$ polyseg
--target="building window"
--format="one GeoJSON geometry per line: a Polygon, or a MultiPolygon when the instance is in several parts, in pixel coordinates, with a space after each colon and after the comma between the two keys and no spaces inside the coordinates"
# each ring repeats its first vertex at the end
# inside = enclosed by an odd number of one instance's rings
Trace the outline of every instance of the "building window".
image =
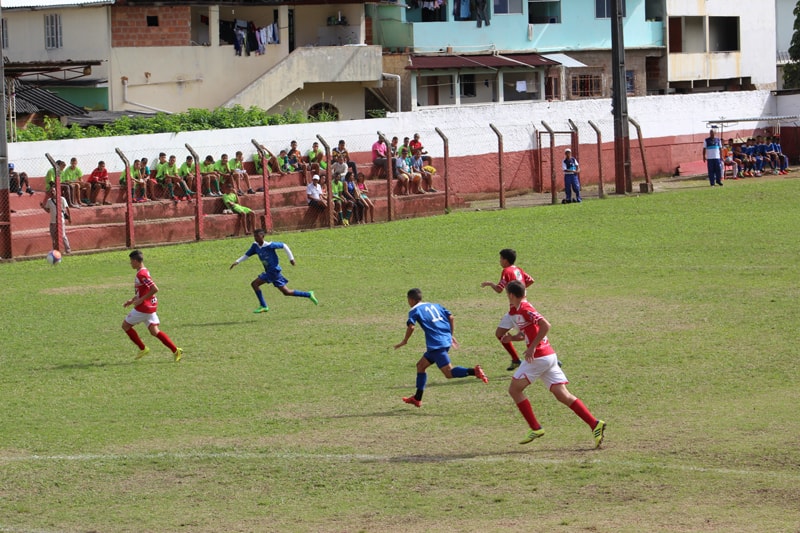
{"type": "Polygon", "coordinates": [[[2,33],[2,49],[7,49],[8,47],[7,23],[7,18],[2,18],[2,26],[0,30],[2,33]]]}
{"type": "Polygon", "coordinates": [[[148,27],[158,27],[159,25],[159,17],[157,16],[146,16],[146,23],[148,27]]]}
{"type": "MultiPolygon", "coordinates": [[[[616,0],[595,0],[596,8],[596,18],[610,18],[614,15],[614,11],[616,0]]],[[[623,0],[622,5],[622,16],[625,17],[626,15],[626,5],[624,0],[623,0]]]]}
{"type": "Polygon", "coordinates": [[[593,75],[576,75],[571,77],[571,93],[573,97],[598,97],[602,96],[602,75],[593,75]]]}
{"type": "Polygon", "coordinates": [[[731,52],[740,50],[739,37],[739,17],[708,17],[709,49],[710,52],[731,52]]]}
{"type": "Polygon", "coordinates": [[[550,75],[545,78],[545,100],[561,100],[560,85],[560,78],[557,76],[550,76],[550,75]]]}
{"type": "Polygon", "coordinates": [[[627,96],[635,96],[636,87],[635,80],[635,72],[632,70],[626,70],[625,74],[626,92],[627,96]]]}
{"type": "Polygon", "coordinates": [[[45,49],[53,49],[62,48],[63,44],[62,39],[62,31],[60,14],[47,14],[45,17],[45,49]]]}
{"type": "Polygon", "coordinates": [[[476,97],[476,89],[475,74],[465,74],[460,76],[460,95],[463,97],[476,97]]]}
{"type": "Polygon", "coordinates": [[[494,14],[520,14],[523,12],[522,7],[522,0],[494,0],[494,14]]]}
{"type": "Polygon", "coordinates": [[[550,24],[561,23],[561,4],[560,0],[529,0],[529,24],[550,24]]]}

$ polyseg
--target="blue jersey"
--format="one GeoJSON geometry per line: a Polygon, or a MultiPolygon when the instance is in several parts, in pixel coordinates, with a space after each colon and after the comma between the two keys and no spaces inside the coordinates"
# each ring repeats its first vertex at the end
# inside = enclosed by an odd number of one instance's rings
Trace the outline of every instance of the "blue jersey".
{"type": "Polygon", "coordinates": [[[451,313],[441,305],[433,303],[421,302],[413,307],[409,312],[407,325],[413,325],[417,322],[425,333],[427,350],[448,349],[452,344],[452,334],[450,324],[450,320],[451,313]]]}
{"type": "Polygon", "coordinates": [[[244,255],[247,257],[257,255],[263,265],[265,272],[271,275],[280,273],[281,269],[276,251],[274,250],[284,248],[290,260],[294,260],[289,248],[282,242],[265,242],[261,246],[255,241],[244,255]]]}

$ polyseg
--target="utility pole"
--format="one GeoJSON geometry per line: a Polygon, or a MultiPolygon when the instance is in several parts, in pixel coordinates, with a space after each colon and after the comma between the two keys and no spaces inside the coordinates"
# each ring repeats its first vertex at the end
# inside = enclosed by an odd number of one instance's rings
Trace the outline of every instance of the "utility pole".
{"type": "MultiPolygon", "coordinates": [[[[8,117],[7,109],[3,105],[3,117],[0,123],[0,259],[7,259],[11,258],[11,239],[9,185],[8,162],[7,130],[6,121],[8,117]]],[[[0,91],[5,91],[5,82],[4,59],[0,50],[0,81],[2,84],[0,91]]],[[[0,11],[0,19],[2,19],[2,14],[0,11]]],[[[8,101],[5,97],[2,101],[8,101]]],[[[0,92],[0,97],[4,95],[0,92]]]]}
{"type": "Polygon", "coordinates": [[[624,0],[612,0],[614,7],[614,13],[611,19],[613,92],[612,97],[612,111],[614,123],[615,194],[623,194],[632,192],[631,164],[630,159],[630,144],[628,124],[628,114],[626,94],[627,90],[626,82],[624,38],[623,33],[623,14],[624,0]]]}

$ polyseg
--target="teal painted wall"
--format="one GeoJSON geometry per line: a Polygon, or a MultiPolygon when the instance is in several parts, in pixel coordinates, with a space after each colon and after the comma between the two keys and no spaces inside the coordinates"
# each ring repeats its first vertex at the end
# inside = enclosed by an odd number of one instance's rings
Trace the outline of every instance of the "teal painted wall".
{"type": "Polygon", "coordinates": [[[108,110],[108,88],[85,87],[67,88],[59,87],[47,88],[60,97],[79,107],[82,107],[91,110],[108,110]]]}
{"type": "MultiPolygon", "coordinates": [[[[579,50],[611,49],[611,19],[595,17],[595,0],[561,0],[560,5],[561,23],[534,24],[529,38],[528,11],[529,3],[522,0],[523,14],[491,14],[489,27],[478,28],[475,21],[455,21],[451,12],[446,15],[448,20],[444,22],[410,22],[420,20],[420,10],[397,6],[375,5],[369,6],[368,14],[373,17],[373,41],[387,48],[403,49],[408,46],[418,53],[443,51],[450,47],[457,53],[479,52],[492,50],[549,52],[579,50]]],[[[664,46],[664,22],[645,20],[645,0],[627,0],[627,10],[623,29],[626,48],[649,48],[664,46]]]]}

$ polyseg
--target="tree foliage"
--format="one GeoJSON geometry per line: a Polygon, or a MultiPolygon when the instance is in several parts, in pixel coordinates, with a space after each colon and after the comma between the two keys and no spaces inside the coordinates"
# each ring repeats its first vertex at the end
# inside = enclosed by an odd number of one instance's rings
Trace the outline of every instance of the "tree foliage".
{"type": "Polygon", "coordinates": [[[44,118],[44,126],[30,125],[18,132],[18,141],[58,140],[163,133],[175,133],[179,132],[237,128],[313,122],[324,122],[336,119],[324,113],[314,118],[301,111],[289,110],[279,114],[268,114],[262,109],[255,107],[245,109],[239,105],[227,108],[219,108],[212,111],[205,109],[190,109],[186,112],[173,114],[159,113],[151,117],[130,117],[124,116],[112,123],[105,124],[101,127],[95,126],[82,127],[75,124],[66,127],[56,118],[44,118]]]}
{"type": "Polygon", "coordinates": [[[790,62],[784,66],[783,73],[784,88],[789,89],[793,89],[800,88],[800,0],[792,11],[795,18],[793,26],[793,32],[789,50],[790,62]]]}

